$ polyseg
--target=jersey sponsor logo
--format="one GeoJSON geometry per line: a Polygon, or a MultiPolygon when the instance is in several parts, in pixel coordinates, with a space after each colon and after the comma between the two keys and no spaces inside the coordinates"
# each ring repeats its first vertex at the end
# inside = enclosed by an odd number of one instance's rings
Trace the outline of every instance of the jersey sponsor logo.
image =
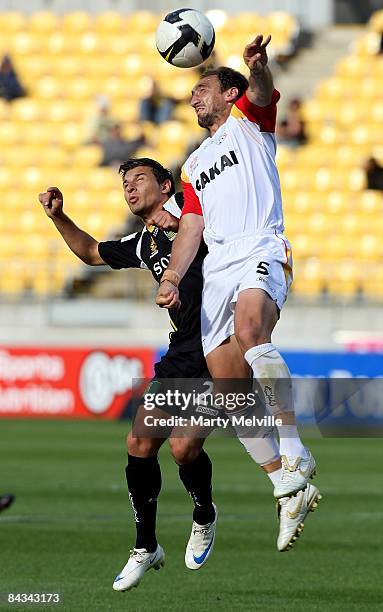
{"type": "Polygon", "coordinates": [[[176,232],[172,231],[165,231],[165,234],[168,239],[168,240],[173,241],[177,235],[176,232]]]}
{"type": "Polygon", "coordinates": [[[170,252],[167,256],[161,257],[159,261],[155,262],[153,266],[153,270],[156,276],[162,276],[163,272],[164,272],[168,265],[170,260],[171,255],[170,252]]]}
{"type": "Polygon", "coordinates": [[[197,191],[203,190],[206,186],[208,184],[221,174],[225,169],[239,164],[238,159],[234,151],[229,151],[229,155],[224,154],[215,163],[215,164],[206,171],[202,171],[199,178],[196,182],[196,187],[197,191]]]}
{"type": "Polygon", "coordinates": [[[158,254],[158,247],[152,235],[150,238],[149,249],[150,247],[150,258],[151,258],[158,254]]]}

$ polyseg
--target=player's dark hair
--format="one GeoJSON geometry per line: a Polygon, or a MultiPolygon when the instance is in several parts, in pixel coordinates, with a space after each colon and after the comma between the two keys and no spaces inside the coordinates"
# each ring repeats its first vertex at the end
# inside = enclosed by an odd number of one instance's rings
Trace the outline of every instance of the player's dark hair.
{"type": "Polygon", "coordinates": [[[151,168],[152,171],[159,185],[162,185],[164,181],[169,180],[171,181],[171,188],[169,192],[169,197],[175,194],[175,188],[174,179],[171,171],[164,167],[158,162],[150,158],[131,158],[122,164],[119,168],[119,174],[124,178],[127,171],[128,171],[141,166],[151,168]]]}
{"type": "Polygon", "coordinates": [[[201,76],[201,78],[212,76],[217,76],[220,82],[221,92],[226,91],[232,87],[236,87],[238,90],[238,99],[244,95],[249,86],[249,83],[246,77],[239,72],[231,68],[227,67],[218,67],[220,68],[206,70],[201,76]]]}

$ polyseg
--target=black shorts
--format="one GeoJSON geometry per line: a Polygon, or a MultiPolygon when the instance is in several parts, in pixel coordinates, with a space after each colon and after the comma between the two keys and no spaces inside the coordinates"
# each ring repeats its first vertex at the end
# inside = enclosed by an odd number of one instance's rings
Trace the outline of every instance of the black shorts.
{"type": "Polygon", "coordinates": [[[180,346],[173,347],[170,344],[168,351],[154,367],[155,374],[154,378],[164,378],[168,379],[175,378],[181,379],[192,378],[210,378],[210,375],[202,349],[194,351],[184,349],[180,346]]]}
{"type": "Polygon", "coordinates": [[[148,406],[148,394],[150,394],[150,401],[171,416],[180,416],[188,419],[192,416],[204,415],[209,416],[217,416],[219,412],[202,398],[199,402],[201,395],[211,391],[211,377],[202,351],[183,351],[178,348],[170,347],[168,351],[154,367],[155,375],[148,385],[141,399],[140,405],[148,406]],[[171,402],[165,402],[158,406],[154,396],[160,394],[171,398],[171,402]],[[182,400],[181,394],[187,394],[192,397],[189,404],[185,405],[182,400]]]}

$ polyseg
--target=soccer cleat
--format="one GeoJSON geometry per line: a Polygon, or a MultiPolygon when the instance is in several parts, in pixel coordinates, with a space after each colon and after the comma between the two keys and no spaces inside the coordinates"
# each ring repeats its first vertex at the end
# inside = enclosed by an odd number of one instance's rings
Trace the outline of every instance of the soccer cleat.
{"type": "Polygon", "coordinates": [[[137,587],[145,572],[152,568],[158,570],[165,564],[165,555],[161,546],[157,544],[157,548],[155,552],[149,553],[144,549],[132,549],[129,560],[120,573],[115,579],[113,585],[113,589],[117,591],[127,591],[135,587],[137,587]]]}
{"type": "Polygon", "coordinates": [[[280,524],[279,535],[277,541],[277,547],[280,552],[289,550],[300,535],[304,527],[304,521],[310,511],[314,511],[317,507],[319,502],[322,498],[317,487],[311,484],[307,484],[306,489],[298,492],[295,496],[281,498],[277,502],[277,512],[280,524]]]}
{"type": "Polygon", "coordinates": [[[14,495],[10,494],[7,494],[0,497],[0,512],[8,508],[13,502],[15,498],[14,495]]]}
{"type": "Polygon", "coordinates": [[[296,459],[283,455],[281,456],[282,466],[282,472],[280,480],[274,489],[274,497],[278,499],[283,497],[295,495],[298,491],[302,490],[307,486],[309,479],[313,477],[316,473],[316,464],[312,455],[308,450],[308,458],[297,457],[296,459]]]}
{"type": "Polygon", "coordinates": [[[215,516],[214,521],[205,525],[200,525],[193,521],[191,533],[186,549],[185,556],[185,563],[188,568],[194,570],[200,569],[207,561],[213,549],[215,540],[217,519],[217,509],[214,504],[215,516]]]}

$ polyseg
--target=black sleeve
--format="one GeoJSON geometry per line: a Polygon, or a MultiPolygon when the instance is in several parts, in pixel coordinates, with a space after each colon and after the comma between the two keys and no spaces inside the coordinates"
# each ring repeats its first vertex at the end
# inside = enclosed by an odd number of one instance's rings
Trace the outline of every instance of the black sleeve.
{"type": "Polygon", "coordinates": [[[121,239],[120,240],[99,242],[98,250],[101,257],[112,269],[132,268],[146,268],[146,266],[140,258],[140,249],[141,231],[121,239]]]}
{"type": "Polygon", "coordinates": [[[182,211],[184,204],[184,194],[182,190],[181,192],[174,193],[174,198],[178,206],[182,211]]]}

